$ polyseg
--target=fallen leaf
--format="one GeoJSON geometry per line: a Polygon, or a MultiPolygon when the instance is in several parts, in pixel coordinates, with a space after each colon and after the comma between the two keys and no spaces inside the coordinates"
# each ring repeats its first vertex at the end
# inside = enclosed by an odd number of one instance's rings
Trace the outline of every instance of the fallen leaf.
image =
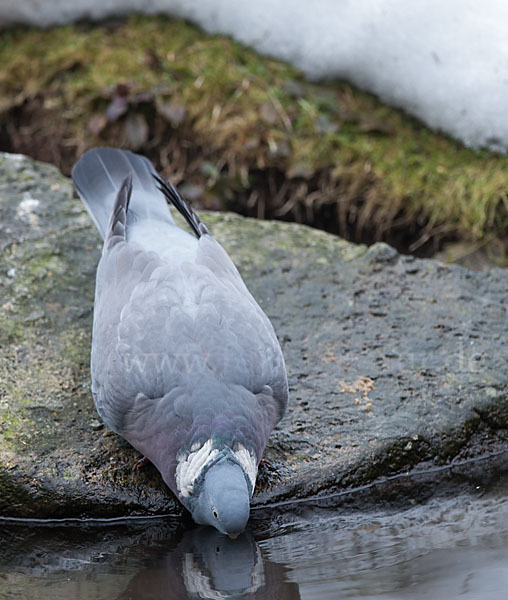
{"type": "Polygon", "coordinates": [[[128,111],[128,101],[126,97],[120,96],[115,96],[112,100],[108,106],[106,110],[106,117],[109,122],[115,122],[128,111]]]}
{"type": "Polygon", "coordinates": [[[130,98],[130,104],[148,103],[153,101],[153,94],[149,92],[142,92],[130,98]]]}
{"type": "Polygon", "coordinates": [[[159,114],[175,128],[179,127],[183,122],[187,114],[186,108],[182,104],[167,102],[169,103],[157,102],[156,107],[159,114]]]}
{"type": "Polygon", "coordinates": [[[137,150],[143,146],[147,142],[149,135],[149,128],[144,116],[140,114],[135,114],[128,117],[125,122],[125,129],[129,145],[133,150],[137,150]]]}

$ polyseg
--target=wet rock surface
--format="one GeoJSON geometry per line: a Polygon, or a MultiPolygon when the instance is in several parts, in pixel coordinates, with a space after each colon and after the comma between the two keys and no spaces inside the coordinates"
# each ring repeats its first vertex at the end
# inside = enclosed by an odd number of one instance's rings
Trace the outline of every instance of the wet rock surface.
{"type": "MultiPolygon", "coordinates": [[[[508,349],[506,345],[508,284],[507,272],[497,269],[480,273],[401,256],[384,244],[357,247],[329,234],[292,224],[251,220],[228,214],[211,213],[202,217],[235,261],[254,295],[269,315],[282,342],[289,374],[291,397],[289,412],[271,437],[260,472],[253,504],[258,506],[283,500],[332,493],[402,472],[463,461],[504,449],[508,440],[508,349]]],[[[139,454],[118,436],[107,431],[94,411],[89,382],[89,360],[95,269],[100,253],[100,238],[67,179],[50,166],[15,155],[0,156],[0,516],[33,517],[113,516],[183,512],[152,466],[132,471],[139,454]]]]}

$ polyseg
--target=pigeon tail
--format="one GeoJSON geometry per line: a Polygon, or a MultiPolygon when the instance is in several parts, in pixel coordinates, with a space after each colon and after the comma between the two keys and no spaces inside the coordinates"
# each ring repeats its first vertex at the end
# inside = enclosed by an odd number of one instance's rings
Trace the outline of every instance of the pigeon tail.
{"type": "Polygon", "coordinates": [[[79,195],[86,207],[103,239],[108,232],[108,226],[120,192],[125,183],[127,177],[132,176],[132,192],[130,198],[127,226],[142,219],[149,219],[174,224],[170,211],[165,200],[155,184],[153,167],[148,159],[129,151],[105,147],[91,149],[85,153],[72,169],[72,177],[79,195]]]}
{"type": "Polygon", "coordinates": [[[117,195],[105,238],[104,251],[111,248],[117,243],[126,239],[126,232],[127,216],[132,190],[132,174],[129,174],[122,183],[117,195]]]}

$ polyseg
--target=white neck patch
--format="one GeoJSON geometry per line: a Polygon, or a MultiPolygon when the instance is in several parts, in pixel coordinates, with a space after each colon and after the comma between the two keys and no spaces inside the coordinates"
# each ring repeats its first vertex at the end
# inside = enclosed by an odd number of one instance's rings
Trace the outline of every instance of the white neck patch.
{"type": "Polygon", "coordinates": [[[248,477],[252,485],[252,489],[251,496],[254,491],[258,468],[257,467],[257,461],[254,455],[253,455],[241,444],[235,444],[234,455],[243,469],[245,473],[248,477]]]}
{"type": "MultiPolygon", "coordinates": [[[[192,495],[194,491],[194,483],[206,466],[215,459],[219,452],[218,448],[213,448],[213,441],[210,439],[200,446],[198,442],[192,446],[189,453],[182,453],[177,456],[176,479],[177,488],[180,494],[184,497],[188,497],[192,495]]],[[[252,490],[254,490],[257,473],[257,462],[255,456],[250,453],[242,444],[236,444],[234,448],[233,454],[248,477],[252,485],[252,490]]]]}
{"type": "Polygon", "coordinates": [[[213,445],[212,440],[208,440],[201,446],[197,443],[192,446],[190,453],[178,455],[177,458],[178,463],[176,469],[176,481],[177,489],[184,498],[192,495],[194,490],[194,482],[205,466],[215,458],[220,451],[217,449],[212,449],[213,445]]]}
{"type": "MultiPolygon", "coordinates": [[[[182,563],[182,572],[186,589],[189,594],[196,597],[217,600],[224,600],[227,594],[216,590],[210,577],[203,568],[203,567],[193,554],[185,552],[182,563]]],[[[260,548],[256,545],[255,549],[256,553],[255,562],[250,572],[250,577],[251,585],[242,593],[247,594],[253,594],[261,587],[265,585],[265,576],[263,563],[263,559],[260,548]]]]}

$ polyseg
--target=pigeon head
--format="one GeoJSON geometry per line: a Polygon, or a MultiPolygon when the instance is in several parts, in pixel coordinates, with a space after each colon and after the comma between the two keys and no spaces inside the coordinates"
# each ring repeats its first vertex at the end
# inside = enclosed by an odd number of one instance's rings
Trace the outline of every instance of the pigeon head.
{"type": "Polygon", "coordinates": [[[200,524],[213,526],[221,533],[234,537],[243,532],[249,517],[250,505],[250,493],[245,473],[239,463],[227,458],[219,462],[212,464],[205,474],[193,503],[190,507],[194,521],[200,524]]]}

